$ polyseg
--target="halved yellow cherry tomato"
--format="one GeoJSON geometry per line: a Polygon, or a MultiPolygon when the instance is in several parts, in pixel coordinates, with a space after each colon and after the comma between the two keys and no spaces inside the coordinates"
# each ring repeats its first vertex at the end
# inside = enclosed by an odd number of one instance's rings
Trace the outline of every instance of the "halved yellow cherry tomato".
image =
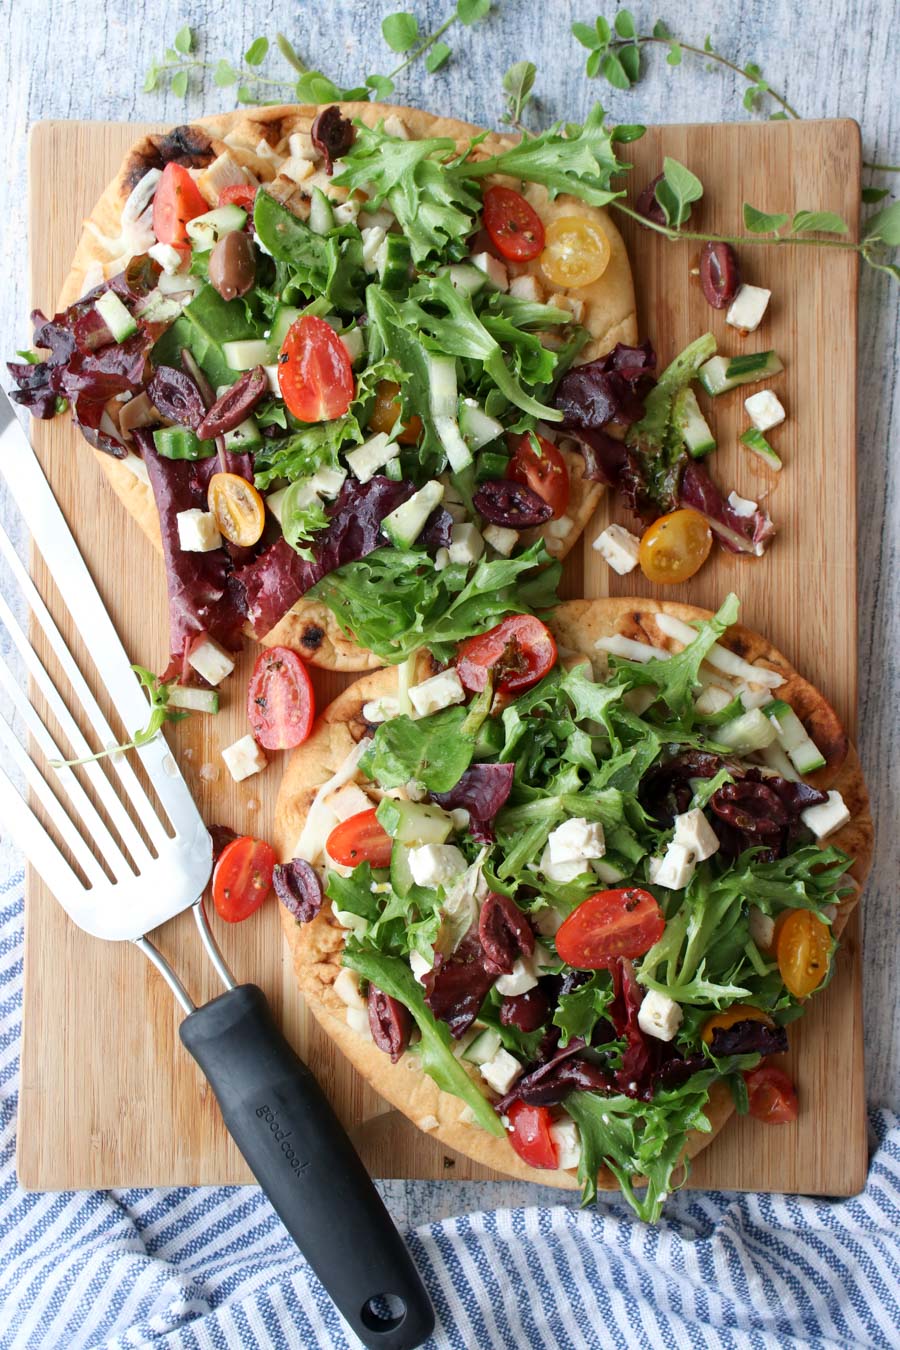
{"type": "Polygon", "coordinates": [[[541,269],[553,285],[569,288],[583,287],[597,280],[605,271],[610,261],[611,251],[610,243],[601,227],[591,219],[575,215],[556,218],[545,229],[545,248],[540,256],[541,269]]]}
{"type": "Polygon", "coordinates": [[[208,490],[208,504],[222,536],[232,544],[248,547],[256,543],[262,535],[265,522],[265,508],[262,498],[253,485],[239,475],[231,473],[215,473],[210,480],[208,490]]]}
{"type": "Polygon", "coordinates": [[[751,1005],[733,1005],[732,1007],[711,1017],[704,1023],[701,1034],[701,1039],[709,1046],[712,1042],[713,1034],[717,1029],[726,1030],[740,1022],[747,1021],[758,1021],[770,1026],[774,1025],[772,1019],[761,1010],[751,1005]]]}
{"type": "MultiPolygon", "coordinates": [[[[401,414],[401,406],[399,397],[400,385],[390,381],[379,381],[376,387],[376,396],[367,429],[376,433],[392,433],[401,414]]],[[[423,426],[420,418],[414,413],[395,437],[400,444],[416,444],[422,434],[423,426]]]]}
{"type": "Polygon", "coordinates": [[[786,988],[795,998],[805,999],[824,981],[828,971],[832,941],[829,927],[810,911],[805,909],[794,909],[781,916],[776,927],[775,952],[779,970],[786,988]]]}
{"type": "Polygon", "coordinates": [[[640,543],[639,559],[641,568],[648,580],[661,584],[671,584],[685,581],[694,575],[706,560],[712,547],[712,533],[706,519],[698,512],[686,507],[661,517],[645,531],[640,543]]]}

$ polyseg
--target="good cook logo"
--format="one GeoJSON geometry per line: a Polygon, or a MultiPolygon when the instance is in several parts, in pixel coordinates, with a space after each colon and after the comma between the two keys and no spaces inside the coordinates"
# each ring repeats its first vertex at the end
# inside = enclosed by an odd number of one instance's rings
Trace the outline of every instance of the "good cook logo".
{"type": "Polygon", "coordinates": [[[280,1128],[280,1122],[274,1110],[266,1104],[257,1107],[256,1113],[257,1117],[265,1121],[269,1128],[275,1141],[279,1144],[281,1150],[293,1171],[298,1175],[304,1171],[309,1165],[309,1161],[301,1159],[295,1152],[289,1141],[294,1131],[280,1128]]]}

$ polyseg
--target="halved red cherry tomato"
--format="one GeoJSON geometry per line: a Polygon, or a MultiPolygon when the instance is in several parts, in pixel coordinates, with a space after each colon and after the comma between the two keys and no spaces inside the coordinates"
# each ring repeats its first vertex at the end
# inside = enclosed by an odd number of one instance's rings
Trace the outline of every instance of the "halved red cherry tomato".
{"type": "Polygon", "coordinates": [[[553,509],[553,519],[559,519],[564,515],[569,502],[570,492],[570,481],[565,459],[557,447],[550,441],[536,434],[523,433],[509,438],[510,448],[513,452],[506,471],[507,478],[527,486],[553,509]],[[534,447],[536,440],[539,448],[534,447]]]}
{"type": "Polygon", "coordinates": [[[276,864],[276,854],[268,843],[244,835],[225,846],[213,871],[212,892],[216,912],[226,921],[233,923],[242,921],[259,908],[271,890],[273,871],[276,864]]]}
{"type": "Polygon", "coordinates": [[[518,1100],[510,1105],[506,1113],[511,1125],[509,1139],[514,1151],[530,1166],[543,1169],[556,1169],[558,1165],[558,1151],[550,1131],[552,1116],[547,1107],[530,1105],[518,1100]]]}
{"type": "Polygon", "coordinates": [[[822,983],[828,971],[832,942],[831,929],[811,911],[797,908],[787,911],[780,916],[775,929],[775,954],[781,976],[788,991],[797,999],[806,999],[822,983]]]}
{"type": "Polygon", "coordinates": [[[266,750],[292,749],[305,741],[309,735],[315,714],[314,693],[306,665],[296,653],[287,647],[276,646],[261,653],[255,663],[248,690],[248,717],[255,739],[266,750]]]}
{"type": "Polygon", "coordinates": [[[333,861],[347,867],[353,867],[367,860],[373,868],[387,868],[390,864],[393,841],[376,818],[376,810],[372,809],[355,814],[344,821],[331,832],[326,843],[326,852],[333,861]]]}
{"type": "Polygon", "coordinates": [[[186,226],[189,221],[209,210],[209,206],[187,169],[178,163],[170,162],[165,166],[154,196],[152,217],[153,229],[158,242],[176,246],[189,243],[186,226]]]}
{"type": "Polygon", "coordinates": [[[749,1112],[755,1119],[768,1124],[790,1123],[798,1118],[799,1106],[796,1088],[787,1073],[773,1065],[764,1064],[744,1074],[749,1096],[749,1112]]]}
{"type": "Polygon", "coordinates": [[[556,662],[557,648],[552,634],[537,618],[527,615],[513,615],[495,627],[462,643],[457,654],[457,670],[462,683],[469,690],[480,692],[486,687],[488,670],[493,671],[493,687],[495,692],[510,692],[526,690],[546,675],[556,662]]]}
{"type": "Polygon", "coordinates": [[[589,897],[570,913],[558,931],[556,941],[558,955],[568,964],[579,969],[601,969],[617,957],[635,958],[644,954],[661,938],[665,927],[665,919],[658,903],[650,893],[638,888],[626,888],[599,892],[589,897]]]}
{"type": "Polygon", "coordinates": [[[221,189],[218,199],[218,205],[234,204],[252,213],[257,190],[256,186],[249,184],[230,184],[221,189]]]}
{"type": "Polygon", "coordinates": [[[278,366],[279,387],[290,412],[302,421],[310,423],[336,419],[346,412],[355,394],[355,384],[350,356],[346,346],[322,318],[306,315],[294,322],[289,329],[281,350],[278,366]]]}
{"type": "Polygon", "coordinates": [[[510,261],[525,262],[535,259],[544,248],[545,234],[543,223],[537,213],[523,196],[515,190],[501,186],[492,186],[485,191],[483,202],[483,219],[484,225],[493,243],[503,257],[510,261]]]}
{"type": "Polygon", "coordinates": [[[690,508],[682,508],[659,518],[645,531],[640,543],[639,558],[641,569],[648,580],[660,584],[671,584],[684,581],[695,575],[707,558],[712,547],[712,532],[705,518],[698,512],[690,508]]]}

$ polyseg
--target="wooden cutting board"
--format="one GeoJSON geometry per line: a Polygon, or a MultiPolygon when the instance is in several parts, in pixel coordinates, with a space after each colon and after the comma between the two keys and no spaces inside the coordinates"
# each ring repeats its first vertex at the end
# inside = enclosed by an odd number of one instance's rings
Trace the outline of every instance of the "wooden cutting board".
{"type": "MultiPolygon", "coordinates": [[[[653,340],[664,365],[686,342],[711,327],[727,353],[775,348],[786,370],[772,383],[788,410],[788,421],[771,435],[786,464],[776,477],[736,441],[746,423],[740,393],[717,399],[713,417],[720,447],[712,463],[718,481],[748,497],[765,499],[781,533],[763,560],[738,559],[719,551],[677,598],[714,608],[731,588],[743,598],[742,620],[765,634],[830,698],[852,731],[856,704],[855,358],[857,270],[855,256],[817,249],[745,249],[741,258],[745,280],[771,288],[773,300],[759,335],[743,340],[707,306],[691,273],[699,246],[667,243],[645,230],[625,228],[639,299],[639,331],[653,340]]],[[[92,941],[73,926],[33,874],[27,888],[24,1027],[18,1142],[18,1179],[32,1189],[248,1182],[251,1176],[222,1126],[215,1101],[178,1039],[179,1011],[163,982],[135,949],[92,941]]],[[[792,1031],[791,1063],[803,1108],[798,1125],[775,1129],[736,1119],[693,1166],[693,1186],[853,1195],[864,1185],[866,1157],[859,937],[855,921],[847,931],[832,986],[792,1031]]],[[[639,187],[658,171],[666,154],[694,167],[707,187],[697,224],[737,233],[744,199],[764,210],[830,208],[855,222],[859,200],[860,148],[856,123],[835,121],[654,128],[627,150],[639,187]]],[[[217,935],[237,979],[258,982],[353,1134],[369,1168],[381,1177],[486,1178],[495,1175],[446,1149],[388,1108],[345,1062],[304,1009],[285,955],[274,901],[242,926],[217,925],[217,935]]],[[[35,444],[132,659],[159,670],[167,657],[165,583],[161,561],[110,491],[91,454],[67,420],[33,424],[35,444]]],[[[32,301],[51,313],[85,216],[131,143],[151,128],[119,123],[40,123],[32,133],[30,171],[32,301]]],[[[235,786],[222,766],[218,751],[246,730],[242,704],[253,653],[246,652],[224,694],[224,710],[215,720],[197,717],[170,731],[171,742],[207,820],[265,837],[271,826],[280,768],[277,761],[262,775],[235,786]]],[[[610,517],[630,524],[627,513],[605,501],[566,568],[565,595],[653,594],[640,573],[617,579],[589,545],[610,517]]],[[[158,941],[198,1003],[219,992],[188,915],[163,928],[158,941]]],[[[348,678],[315,674],[321,707],[348,678]]],[[[46,591],[43,565],[35,559],[35,578],[46,591]]]]}

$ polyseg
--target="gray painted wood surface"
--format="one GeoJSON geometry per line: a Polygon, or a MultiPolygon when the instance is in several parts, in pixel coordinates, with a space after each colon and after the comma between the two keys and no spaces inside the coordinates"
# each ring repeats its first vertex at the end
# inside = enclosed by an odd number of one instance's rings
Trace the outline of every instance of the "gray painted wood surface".
{"type": "MultiPolygon", "coordinates": [[[[0,299],[0,331],[4,356],[29,340],[25,281],[27,132],[33,121],[50,118],[177,120],[233,107],[232,92],[194,79],[187,100],[141,92],[144,71],[186,21],[201,35],[200,55],[236,60],[258,33],[274,34],[272,6],[252,0],[238,6],[141,0],[129,5],[108,0],[0,0],[0,87],[6,91],[3,123],[7,148],[0,184],[0,235],[5,276],[0,299]]],[[[871,1104],[900,1106],[900,993],[897,933],[900,916],[897,771],[900,710],[900,580],[897,525],[900,514],[900,413],[898,289],[864,268],[860,291],[859,407],[860,629],[860,747],[872,794],[877,833],[876,865],[864,901],[868,1096],[871,1104]]],[[[537,61],[539,104],[532,117],[581,119],[594,99],[601,98],[614,121],[711,121],[744,119],[742,80],[687,56],[681,68],[670,70],[661,51],[652,51],[643,83],[627,94],[584,79],[582,50],[568,34],[573,18],[591,22],[598,11],[591,0],[496,0],[492,18],[472,29],[452,30],[453,61],[433,77],[419,66],[399,80],[395,99],[494,126],[502,109],[499,80],[510,62],[526,57],[537,61]]],[[[696,0],[692,6],[633,7],[644,32],[660,14],[683,39],[700,45],[709,31],[718,49],[739,62],[758,61],[771,83],[806,117],[855,117],[861,125],[865,160],[900,161],[900,103],[896,95],[900,37],[891,0],[849,3],[815,0],[801,12],[787,0],[747,0],[739,6],[696,0]]],[[[347,86],[397,63],[380,36],[380,20],[398,5],[368,0],[307,1],[278,10],[277,21],[309,62],[347,86]]],[[[510,1186],[409,1185],[390,1184],[395,1209],[416,1222],[458,1209],[538,1198],[535,1189],[510,1186]]],[[[451,0],[407,1],[426,32],[450,13],[451,0]]],[[[827,484],[810,484],[810,510],[827,484]]],[[[867,173],[865,180],[888,187],[891,177],[867,173]]],[[[283,62],[276,55],[267,65],[280,76],[283,62]]]]}

